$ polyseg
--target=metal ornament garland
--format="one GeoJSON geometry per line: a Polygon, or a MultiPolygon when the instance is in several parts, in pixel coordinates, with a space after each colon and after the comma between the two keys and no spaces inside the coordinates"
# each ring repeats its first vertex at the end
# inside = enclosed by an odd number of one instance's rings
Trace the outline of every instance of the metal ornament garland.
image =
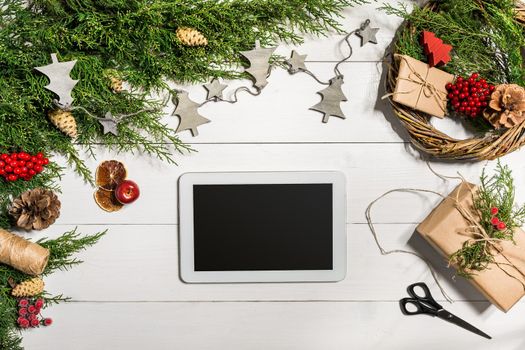
{"type": "Polygon", "coordinates": [[[45,88],[50,91],[56,94],[58,98],[55,103],[61,108],[65,109],[70,107],[73,102],[73,98],[71,94],[72,90],[78,82],[78,80],[74,80],[70,77],[70,73],[73,69],[77,61],[76,60],[64,62],[59,62],[56,53],[51,54],[52,63],[48,65],[34,68],[36,70],[47,76],[50,82],[45,88]]]}
{"type": "MultiPolygon", "coordinates": [[[[369,25],[366,25],[365,27],[357,32],[356,33],[360,38],[361,36],[361,46],[363,46],[369,42],[376,44],[377,44],[377,40],[376,35],[379,30],[379,28],[373,28],[369,25]]],[[[368,20],[368,24],[370,23],[368,20]]]]}
{"type": "Polygon", "coordinates": [[[286,59],[285,63],[289,66],[288,71],[292,74],[294,74],[301,71],[307,71],[307,69],[305,65],[305,62],[307,55],[300,55],[297,51],[293,50],[292,49],[291,56],[287,61],[286,59]]]}
{"type": "Polygon", "coordinates": [[[175,97],[176,101],[176,107],[173,114],[179,116],[180,122],[176,132],[179,132],[185,130],[190,130],[193,136],[197,136],[198,134],[197,126],[210,122],[210,121],[198,113],[199,104],[189,99],[188,92],[184,91],[179,91],[175,97]]]}
{"type": "MultiPolygon", "coordinates": [[[[176,107],[172,114],[180,117],[180,123],[176,131],[177,133],[189,129],[194,137],[198,135],[197,127],[211,121],[198,113],[198,108],[209,102],[223,102],[234,103],[238,102],[237,93],[244,91],[254,96],[258,96],[267,84],[267,80],[275,64],[270,63],[271,56],[278,47],[262,48],[257,40],[254,50],[240,52],[249,61],[249,67],[244,71],[252,77],[254,92],[247,86],[240,87],[233,91],[232,99],[223,99],[223,92],[228,86],[220,83],[215,77],[210,83],[203,85],[207,92],[206,100],[200,104],[191,100],[185,90],[176,90],[177,94],[173,101],[176,107]]],[[[321,80],[314,73],[307,69],[305,62],[307,55],[302,55],[293,50],[289,59],[284,61],[288,72],[293,75],[300,72],[308,74],[320,84],[328,86],[317,93],[321,96],[321,101],[310,108],[323,114],[322,122],[327,123],[331,116],[346,119],[341,107],[341,101],[346,103],[347,99],[342,90],[344,78],[339,69],[340,65],[352,57],[353,49],[349,41],[350,36],[356,33],[361,39],[361,47],[369,42],[377,44],[376,34],[380,29],[369,26],[371,21],[367,19],[360,27],[346,34],[343,40],[349,49],[349,54],[337,63],[334,68],[334,77],[327,82],[321,80]]]]}
{"type": "MultiPolygon", "coordinates": [[[[208,83],[203,85],[207,92],[206,100],[200,104],[191,100],[185,90],[176,90],[177,94],[172,100],[176,107],[172,114],[181,118],[175,133],[187,130],[191,132],[193,137],[198,136],[198,126],[211,122],[199,113],[198,109],[205,104],[211,102],[221,102],[234,103],[238,102],[238,93],[243,91],[255,96],[259,95],[268,83],[267,79],[270,75],[272,68],[277,65],[270,63],[271,58],[277,47],[262,48],[257,40],[254,49],[240,52],[249,62],[249,67],[244,70],[252,79],[253,83],[252,87],[243,86],[234,90],[231,99],[225,99],[222,94],[228,86],[215,78],[208,83]]],[[[321,97],[321,101],[310,108],[323,114],[322,122],[326,124],[331,116],[346,119],[341,107],[341,103],[348,101],[341,88],[344,83],[344,77],[339,70],[339,66],[353,55],[353,48],[349,41],[350,36],[355,34],[361,37],[361,47],[369,42],[377,44],[376,34],[380,29],[370,27],[370,20],[367,19],[360,27],[346,34],[344,40],[349,49],[349,54],[337,63],[334,68],[334,77],[327,82],[320,79],[312,72],[307,69],[305,62],[307,55],[302,55],[293,50],[289,59],[284,61],[290,74],[305,73],[309,75],[320,84],[328,86],[324,89],[317,92],[321,97]]],[[[82,106],[73,106],[72,90],[78,82],[69,76],[77,61],[58,62],[57,53],[51,54],[52,64],[34,68],[48,77],[50,82],[45,88],[59,96],[53,101],[58,108],[66,111],[81,110],[91,117],[98,120],[102,127],[104,135],[109,134],[118,136],[118,126],[124,119],[152,109],[145,109],[126,115],[113,115],[109,110],[104,117],[99,117],[91,113],[82,106]]]]}
{"type": "Polygon", "coordinates": [[[81,106],[73,106],[73,102],[72,91],[79,80],[74,80],[69,76],[77,61],[76,60],[63,62],[59,62],[56,53],[51,54],[52,63],[48,65],[34,68],[36,70],[47,76],[50,83],[44,87],[57,95],[58,99],[53,100],[54,104],[59,108],[65,111],[81,110],[91,117],[98,120],[103,128],[103,135],[110,133],[118,137],[118,125],[123,119],[134,116],[147,111],[155,111],[151,109],[143,109],[130,114],[113,116],[109,110],[104,117],[97,117],[81,106]]]}
{"type": "Polygon", "coordinates": [[[273,53],[278,47],[265,48],[261,48],[258,40],[255,44],[255,49],[248,51],[244,51],[240,53],[249,61],[250,65],[245,71],[254,78],[254,87],[260,90],[264,88],[267,84],[267,78],[269,74],[271,67],[269,61],[273,53]]]}
{"type": "Polygon", "coordinates": [[[227,85],[223,84],[222,84],[216,79],[214,79],[208,84],[203,85],[204,87],[207,91],[207,100],[209,100],[214,99],[215,101],[220,100],[223,98],[223,92],[226,87],[227,89],[227,85]]]}
{"type": "Polygon", "coordinates": [[[342,75],[338,75],[330,80],[328,87],[318,92],[322,96],[322,100],[317,104],[309,109],[323,113],[323,122],[326,123],[328,122],[330,116],[338,117],[342,119],[346,119],[345,115],[341,109],[340,103],[347,100],[346,96],[342,93],[342,84],[344,83],[342,75]]]}

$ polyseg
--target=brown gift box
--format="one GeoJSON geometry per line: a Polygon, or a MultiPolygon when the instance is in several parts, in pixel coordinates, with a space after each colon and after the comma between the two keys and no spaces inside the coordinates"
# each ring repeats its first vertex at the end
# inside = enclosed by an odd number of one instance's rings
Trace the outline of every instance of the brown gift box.
{"type": "MultiPolygon", "coordinates": [[[[514,235],[515,244],[509,240],[499,243],[503,253],[494,256],[496,262],[501,263],[499,266],[494,263],[482,271],[475,271],[475,275],[469,280],[488,300],[506,313],[525,293],[524,287],[519,281],[525,283],[524,277],[525,273],[525,233],[520,229],[516,229],[514,235]],[[503,265],[511,263],[516,267],[503,265]]],[[[454,253],[461,248],[463,243],[469,238],[464,231],[469,225],[467,221],[457,209],[456,200],[465,208],[472,209],[473,205],[472,191],[476,192],[477,186],[464,182],[445,198],[415,230],[448,259],[454,253]]]]}
{"type": "Polygon", "coordinates": [[[445,116],[447,101],[446,83],[453,83],[454,76],[436,68],[432,67],[425,63],[405,55],[395,55],[395,59],[399,61],[399,67],[395,90],[392,97],[394,101],[420,111],[442,118],[445,116]]]}

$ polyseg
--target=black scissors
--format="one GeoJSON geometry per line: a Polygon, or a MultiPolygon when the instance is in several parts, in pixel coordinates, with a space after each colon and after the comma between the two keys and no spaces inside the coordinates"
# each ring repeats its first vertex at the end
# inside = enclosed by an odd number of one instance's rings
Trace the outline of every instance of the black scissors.
{"type": "Polygon", "coordinates": [[[404,315],[414,315],[425,314],[438,317],[444,320],[454,324],[474,333],[489,339],[493,339],[490,336],[463,320],[449,312],[443,309],[443,307],[438,303],[435,300],[432,296],[428,287],[424,282],[418,282],[407,287],[408,294],[410,295],[410,298],[404,298],[400,300],[400,306],[404,315]],[[424,296],[418,295],[415,289],[420,288],[424,291],[424,296]],[[413,311],[406,309],[409,304],[415,307],[413,311]]]}

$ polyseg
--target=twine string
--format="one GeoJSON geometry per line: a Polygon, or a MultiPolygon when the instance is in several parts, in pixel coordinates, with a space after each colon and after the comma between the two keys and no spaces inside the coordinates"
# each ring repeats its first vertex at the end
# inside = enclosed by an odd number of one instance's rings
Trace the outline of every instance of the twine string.
{"type": "MultiPolygon", "coordinates": [[[[78,106],[66,105],[61,104],[55,99],[53,101],[56,106],[61,109],[65,111],[69,111],[80,110],[92,118],[98,120],[106,120],[106,117],[99,117],[95,115],[82,106],[78,106]]],[[[119,123],[124,119],[146,112],[153,112],[159,110],[155,108],[144,108],[140,110],[129,114],[112,115],[113,120],[117,123],[119,123]]]]}
{"type": "Polygon", "coordinates": [[[249,87],[245,86],[241,86],[234,90],[233,94],[233,98],[231,100],[225,99],[218,97],[213,97],[202,102],[199,106],[200,107],[210,102],[224,102],[228,103],[233,104],[238,102],[238,93],[243,91],[248,93],[253,96],[257,96],[261,94],[263,88],[256,88],[256,91],[251,91],[249,87]]]}
{"type": "Polygon", "coordinates": [[[399,253],[413,255],[425,262],[430,271],[432,276],[444,298],[449,302],[453,301],[451,297],[447,294],[438,278],[436,271],[432,266],[429,260],[416,252],[400,249],[386,250],[380,242],[375,227],[373,223],[371,214],[372,208],[377,202],[391,194],[396,192],[413,193],[428,193],[435,194],[442,198],[446,198],[443,195],[435,191],[415,188],[398,188],[386,192],[371,202],[367,207],[365,211],[366,220],[375,241],[382,255],[387,255],[399,253]]]}
{"type": "MultiPolygon", "coordinates": [[[[360,31],[365,29],[370,23],[370,19],[368,19],[360,25],[360,27],[347,33],[343,38],[342,43],[345,43],[349,50],[349,53],[345,57],[338,61],[334,67],[334,73],[336,77],[342,77],[343,75],[339,69],[340,65],[350,59],[353,55],[353,48],[350,42],[350,37],[354,34],[359,34],[360,31]]],[[[311,71],[307,69],[301,68],[298,70],[309,75],[320,84],[325,85],[330,85],[330,82],[323,81],[319,78],[311,71]]],[[[290,68],[292,66],[288,63],[287,63],[290,68]]],[[[291,73],[294,74],[295,72],[291,73]]]]}
{"type": "Polygon", "coordinates": [[[4,230],[0,229],[0,263],[3,263],[13,267],[18,270],[31,275],[38,275],[42,273],[48,261],[50,251],[37,244],[4,230]]]}
{"type": "MultiPolygon", "coordinates": [[[[408,95],[413,93],[417,91],[421,91],[426,98],[433,98],[440,109],[444,112],[446,112],[446,106],[443,105],[443,102],[446,98],[446,92],[441,90],[432,83],[427,81],[410,63],[405,56],[401,55],[395,55],[404,61],[410,71],[409,75],[405,78],[406,77],[397,77],[397,80],[402,80],[410,82],[415,84],[420,87],[407,91],[397,91],[383,95],[380,99],[385,99],[393,96],[400,95],[408,95]]],[[[416,108],[419,103],[421,94],[419,94],[415,104],[416,108]]]]}
{"type": "Polygon", "coordinates": [[[309,75],[320,84],[325,85],[330,85],[330,83],[325,81],[320,80],[316,75],[309,70],[307,70],[301,69],[301,71],[309,75]]]}
{"type": "Polygon", "coordinates": [[[345,62],[352,57],[353,53],[353,48],[349,40],[350,36],[354,34],[358,34],[363,30],[370,24],[370,20],[366,18],[366,21],[361,24],[359,28],[349,32],[345,36],[343,40],[344,44],[345,42],[349,49],[349,54],[342,59],[338,62],[337,63],[334,68],[334,72],[336,76],[340,76],[344,75],[340,72],[339,67],[341,64],[345,62]]]}

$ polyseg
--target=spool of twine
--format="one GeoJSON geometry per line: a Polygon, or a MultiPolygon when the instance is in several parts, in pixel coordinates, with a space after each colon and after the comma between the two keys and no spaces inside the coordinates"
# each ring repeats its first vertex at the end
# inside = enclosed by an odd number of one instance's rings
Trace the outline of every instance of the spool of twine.
{"type": "Polygon", "coordinates": [[[36,244],[0,228],[0,262],[10,266],[20,271],[30,275],[38,275],[43,272],[48,262],[50,251],[38,244],[36,244]]]}

